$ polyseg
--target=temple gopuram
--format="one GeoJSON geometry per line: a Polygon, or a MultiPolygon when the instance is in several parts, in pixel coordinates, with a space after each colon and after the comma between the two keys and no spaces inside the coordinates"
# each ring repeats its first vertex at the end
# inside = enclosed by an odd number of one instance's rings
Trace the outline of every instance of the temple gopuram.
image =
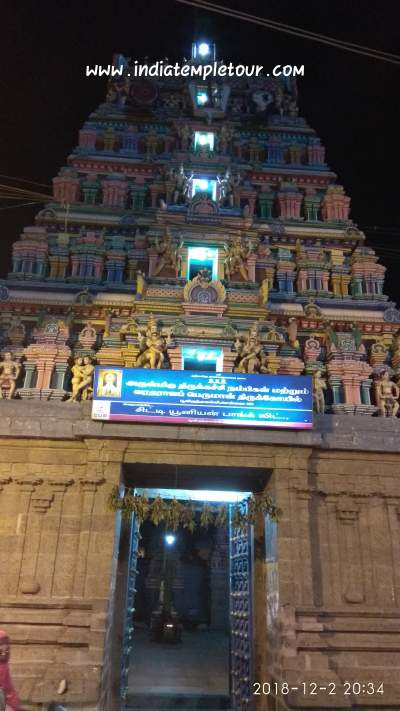
{"type": "MultiPolygon", "coordinates": [[[[384,293],[384,268],[351,217],[350,198],[327,162],[324,145],[299,111],[298,87],[291,77],[213,78],[206,82],[183,78],[130,78],[130,59],[115,54],[114,65],[125,70],[109,80],[106,99],[80,129],[78,143],[53,181],[53,196],[13,245],[11,273],[0,284],[0,561],[0,625],[12,638],[12,675],[26,711],[43,711],[52,699],[75,711],[113,711],[135,708],[120,686],[136,650],[127,619],[126,600],[132,604],[128,528],[107,505],[113,487],[153,486],[259,491],[270,493],[281,512],[272,541],[262,520],[255,525],[252,569],[242,573],[251,591],[239,611],[231,613],[231,632],[236,645],[231,659],[232,695],[229,708],[241,711],[355,710],[394,711],[400,707],[400,427],[398,417],[400,389],[400,312],[384,293]],[[94,367],[99,366],[313,377],[314,426],[307,431],[169,424],[102,422],[91,419],[94,367]],[[252,683],[271,684],[270,694],[256,694],[252,683]]],[[[190,64],[211,59],[194,51],[190,64]]]]}

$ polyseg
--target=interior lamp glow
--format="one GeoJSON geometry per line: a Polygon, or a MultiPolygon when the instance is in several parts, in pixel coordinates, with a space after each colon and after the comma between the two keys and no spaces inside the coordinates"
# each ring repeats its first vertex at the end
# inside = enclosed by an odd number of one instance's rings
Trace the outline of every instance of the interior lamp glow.
{"type": "Polygon", "coordinates": [[[216,53],[216,48],[214,43],[209,42],[205,40],[201,40],[192,44],[192,59],[197,60],[201,62],[215,59],[216,53]]]}
{"type": "Polygon", "coordinates": [[[198,192],[205,192],[210,194],[212,199],[215,200],[216,198],[216,180],[211,180],[204,178],[194,178],[192,181],[192,193],[191,198],[198,192]]]}
{"type": "Polygon", "coordinates": [[[205,247],[190,247],[190,257],[193,259],[200,260],[200,261],[208,259],[214,259],[217,255],[217,249],[209,249],[205,247]]]}
{"type": "Polygon", "coordinates": [[[198,363],[215,364],[215,372],[222,372],[223,368],[223,349],[211,349],[204,347],[182,347],[182,368],[185,369],[185,361],[197,361],[198,363]]]}
{"type": "Polygon", "coordinates": [[[175,542],[176,539],[174,535],[170,534],[166,534],[165,537],[165,543],[166,541],[167,545],[172,546],[175,542]]]}
{"type": "Polygon", "coordinates": [[[208,147],[208,150],[213,151],[214,147],[214,143],[215,137],[213,132],[195,131],[194,143],[195,151],[199,147],[203,148],[208,147]]]}
{"type": "Polygon", "coordinates": [[[208,96],[206,92],[198,92],[197,95],[197,103],[200,105],[206,104],[208,100],[208,96]]]}
{"type": "Polygon", "coordinates": [[[204,57],[208,55],[210,51],[210,49],[209,45],[205,42],[201,42],[198,47],[198,51],[200,55],[200,56],[204,57]]]}

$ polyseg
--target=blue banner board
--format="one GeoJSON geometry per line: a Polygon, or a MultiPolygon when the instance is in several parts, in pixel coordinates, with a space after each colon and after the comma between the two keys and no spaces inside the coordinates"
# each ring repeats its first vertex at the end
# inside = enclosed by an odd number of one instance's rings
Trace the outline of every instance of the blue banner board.
{"type": "Polygon", "coordinates": [[[297,429],[311,428],[313,404],[312,397],[312,378],[308,376],[270,375],[251,375],[236,373],[177,370],[160,370],[125,368],[109,366],[97,366],[95,370],[92,416],[95,420],[181,423],[188,424],[204,424],[273,427],[283,427],[297,429]]]}

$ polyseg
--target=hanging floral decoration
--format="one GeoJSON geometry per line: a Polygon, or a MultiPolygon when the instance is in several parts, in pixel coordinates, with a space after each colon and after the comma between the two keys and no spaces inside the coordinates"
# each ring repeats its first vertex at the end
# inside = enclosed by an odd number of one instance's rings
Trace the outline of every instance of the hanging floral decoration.
{"type": "Polygon", "coordinates": [[[114,486],[108,500],[108,510],[121,512],[123,520],[129,520],[133,514],[140,523],[148,520],[157,525],[162,524],[171,531],[175,531],[181,527],[192,532],[199,526],[206,529],[210,526],[226,527],[228,519],[228,510],[231,506],[232,526],[242,529],[255,523],[258,514],[267,515],[274,520],[278,520],[280,512],[270,495],[264,493],[251,496],[236,504],[230,504],[214,505],[207,502],[196,504],[191,500],[185,501],[180,501],[176,499],[163,499],[159,496],[151,500],[143,494],[134,495],[131,490],[126,490],[125,494],[121,496],[118,486],[114,486]]]}

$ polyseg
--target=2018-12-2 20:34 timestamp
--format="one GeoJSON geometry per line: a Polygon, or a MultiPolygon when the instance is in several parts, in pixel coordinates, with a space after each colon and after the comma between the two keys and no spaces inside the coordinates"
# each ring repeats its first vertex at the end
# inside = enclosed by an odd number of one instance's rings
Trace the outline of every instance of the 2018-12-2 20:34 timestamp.
{"type": "Polygon", "coordinates": [[[384,695],[384,686],[383,682],[362,681],[345,681],[340,684],[333,682],[327,682],[326,684],[309,681],[299,683],[296,685],[285,682],[255,682],[253,685],[253,696],[278,695],[287,695],[293,693],[300,693],[306,696],[314,696],[322,694],[330,695],[355,696],[361,696],[384,695]]]}

